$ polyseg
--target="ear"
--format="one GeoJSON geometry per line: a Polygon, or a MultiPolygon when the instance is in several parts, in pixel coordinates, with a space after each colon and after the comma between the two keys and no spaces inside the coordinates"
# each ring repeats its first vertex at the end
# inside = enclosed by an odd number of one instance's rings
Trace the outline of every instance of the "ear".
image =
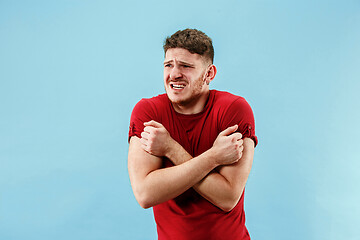
{"type": "Polygon", "coordinates": [[[214,66],[216,65],[211,64],[207,69],[207,71],[206,71],[204,76],[204,80],[207,85],[209,85],[211,81],[215,78],[217,71],[216,67],[214,66]]]}

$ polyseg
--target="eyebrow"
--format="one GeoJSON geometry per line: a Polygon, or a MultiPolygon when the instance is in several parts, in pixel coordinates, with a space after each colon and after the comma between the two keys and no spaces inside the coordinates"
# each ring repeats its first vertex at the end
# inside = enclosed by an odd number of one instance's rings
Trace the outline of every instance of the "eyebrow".
{"type": "Polygon", "coordinates": [[[174,61],[172,60],[168,60],[170,61],[164,61],[164,65],[170,63],[174,61]]]}
{"type": "MultiPolygon", "coordinates": [[[[187,62],[181,61],[177,61],[181,64],[184,65],[194,66],[196,65],[187,62]]],[[[164,65],[170,63],[175,62],[172,60],[168,60],[170,61],[164,61],[164,65]]]]}

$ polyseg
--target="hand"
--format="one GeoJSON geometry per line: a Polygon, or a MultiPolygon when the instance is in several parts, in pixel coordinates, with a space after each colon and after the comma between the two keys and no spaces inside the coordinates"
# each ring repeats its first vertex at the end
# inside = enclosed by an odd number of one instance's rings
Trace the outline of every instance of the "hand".
{"type": "Polygon", "coordinates": [[[242,156],[243,149],[243,145],[242,134],[234,131],[238,130],[238,124],[233,126],[229,127],[220,133],[216,139],[211,149],[216,157],[216,163],[219,165],[227,165],[232,164],[240,160],[242,156]]]}
{"type": "Polygon", "coordinates": [[[144,123],[145,128],[143,132],[141,133],[141,137],[140,142],[141,140],[142,147],[145,151],[153,155],[160,157],[166,156],[169,152],[171,147],[171,143],[174,141],[171,137],[169,133],[163,125],[153,120],[144,123]]]}

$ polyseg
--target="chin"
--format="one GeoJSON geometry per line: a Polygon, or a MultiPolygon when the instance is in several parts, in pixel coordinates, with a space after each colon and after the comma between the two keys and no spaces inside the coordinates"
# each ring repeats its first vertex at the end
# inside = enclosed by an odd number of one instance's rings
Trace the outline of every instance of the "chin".
{"type": "Polygon", "coordinates": [[[180,97],[174,96],[170,94],[167,94],[167,95],[169,99],[172,103],[180,104],[186,101],[184,100],[186,99],[184,99],[180,97]]]}
{"type": "Polygon", "coordinates": [[[181,105],[182,103],[186,103],[187,100],[188,99],[183,96],[179,96],[178,94],[175,94],[167,92],[166,93],[169,99],[172,103],[179,104],[181,105]]]}

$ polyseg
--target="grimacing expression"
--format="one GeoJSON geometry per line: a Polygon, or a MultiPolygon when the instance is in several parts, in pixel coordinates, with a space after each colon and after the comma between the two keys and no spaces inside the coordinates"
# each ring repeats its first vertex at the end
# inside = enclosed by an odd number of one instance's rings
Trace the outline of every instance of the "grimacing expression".
{"type": "Polygon", "coordinates": [[[205,61],[203,57],[198,54],[191,54],[188,50],[181,48],[171,48],[166,51],[164,63],[164,83],[166,92],[170,101],[174,104],[182,106],[194,105],[199,98],[205,94],[208,94],[208,87],[205,80],[205,77],[208,65],[207,61],[205,61]]]}

